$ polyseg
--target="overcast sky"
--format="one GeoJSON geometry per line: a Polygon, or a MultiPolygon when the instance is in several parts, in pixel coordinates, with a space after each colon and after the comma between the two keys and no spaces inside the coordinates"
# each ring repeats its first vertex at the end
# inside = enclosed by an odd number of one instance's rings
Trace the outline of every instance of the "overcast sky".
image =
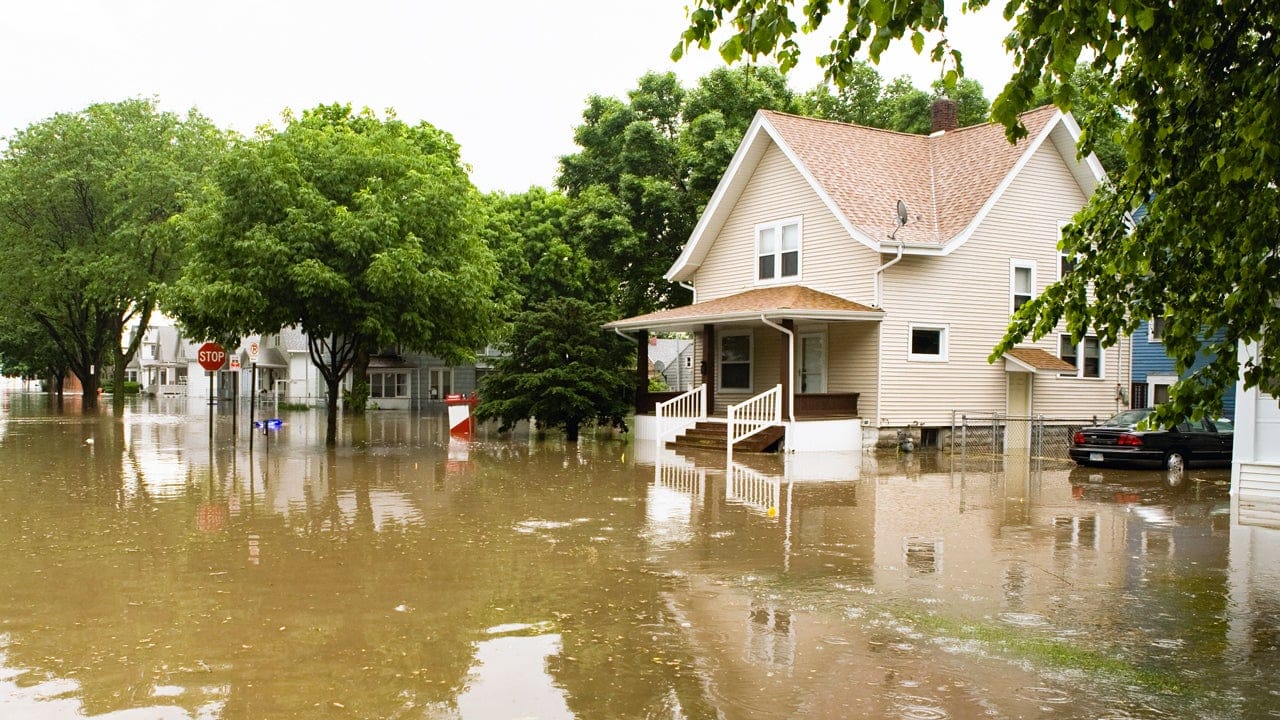
{"type": "MultiPolygon", "coordinates": [[[[402,0],[203,0],[41,0],[6,4],[0,26],[0,137],[62,111],[75,111],[95,102],[154,96],[166,110],[183,111],[193,106],[220,125],[248,133],[259,124],[276,121],[284,107],[300,109],[335,101],[382,110],[391,107],[407,122],[427,121],[455,135],[480,190],[519,191],[553,184],[559,157],[574,150],[572,135],[589,94],[623,96],[647,70],[675,70],[687,87],[719,63],[718,55],[696,51],[676,64],[667,59],[685,25],[685,0],[493,0],[470,3],[402,0]]],[[[1010,76],[1011,67],[999,44],[1006,31],[997,9],[989,8],[979,17],[955,16],[949,38],[965,53],[967,75],[980,81],[991,99],[1010,76]]],[[[911,74],[917,86],[925,89],[940,71],[903,44],[877,68],[884,77],[911,74]]],[[[790,75],[793,90],[805,90],[821,80],[811,52],[790,75]]]]}

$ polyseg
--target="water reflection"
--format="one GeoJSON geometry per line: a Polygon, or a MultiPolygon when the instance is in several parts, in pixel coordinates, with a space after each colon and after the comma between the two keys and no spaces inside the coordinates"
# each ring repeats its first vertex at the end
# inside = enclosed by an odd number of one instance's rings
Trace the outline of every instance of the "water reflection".
{"type": "Polygon", "coordinates": [[[1185,489],[1169,490],[1152,474],[1082,474],[1034,457],[956,460],[938,453],[871,455],[809,463],[777,456],[681,456],[665,451],[637,465],[625,440],[607,438],[574,446],[482,433],[468,443],[451,442],[443,416],[382,412],[347,426],[337,449],[324,449],[320,412],[290,413],[281,429],[248,442],[219,414],[210,433],[207,410],[138,402],[121,418],[56,413],[25,399],[8,399],[0,442],[0,666],[0,716],[47,718],[578,717],[698,718],[889,717],[1264,717],[1274,706],[1280,620],[1280,530],[1234,521],[1223,476],[1193,470],[1185,489]]]}

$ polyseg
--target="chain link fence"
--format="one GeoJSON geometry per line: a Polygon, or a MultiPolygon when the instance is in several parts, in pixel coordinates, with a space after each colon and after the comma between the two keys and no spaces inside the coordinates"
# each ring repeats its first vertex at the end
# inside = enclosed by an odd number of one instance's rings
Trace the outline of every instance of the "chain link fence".
{"type": "Polygon", "coordinates": [[[1034,457],[1050,460],[1069,460],[1068,452],[1074,433],[1083,427],[1096,424],[1100,418],[1065,418],[1040,415],[1028,416],[1013,416],[1001,413],[966,413],[954,411],[951,432],[952,453],[1003,455],[1010,452],[1024,452],[1034,457]]]}

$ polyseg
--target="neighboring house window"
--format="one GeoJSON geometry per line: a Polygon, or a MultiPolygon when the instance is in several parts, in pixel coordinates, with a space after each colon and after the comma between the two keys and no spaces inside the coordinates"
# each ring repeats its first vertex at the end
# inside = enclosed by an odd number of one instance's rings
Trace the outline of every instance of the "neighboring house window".
{"type": "Polygon", "coordinates": [[[375,372],[371,371],[368,375],[368,380],[370,387],[370,398],[403,398],[408,397],[408,372],[375,372]]]}
{"type": "Polygon", "coordinates": [[[924,361],[943,362],[948,359],[947,341],[948,331],[947,326],[929,325],[909,325],[909,354],[908,359],[914,361],[924,361]]]}
{"type": "Polygon", "coordinates": [[[1147,378],[1147,383],[1151,407],[1169,402],[1169,389],[1177,380],[1176,375],[1149,375],[1147,378]]]}
{"type": "Polygon", "coordinates": [[[1131,383],[1130,405],[1130,409],[1142,409],[1148,407],[1148,387],[1146,383],[1136,383],[1131,383]]]}
{"type": "Polygon", "coordinates": [[[762,281],[772,281],[788,278],[794,278],[799,276],[801,231],[799,218],[757,226],[757,280],[762,281]]]}
{"type": "Polygon", "coordinates": [[[1102,353],[1099,341],[1096,336],[1087,336],[1078,344],[1072,344],[1070,335],[1061,335],[1059,358],[1075,366],[1078,371],[1074,374],[1061,374],[1065,377],[1096,378],[1102,378],[1102,353]]]}
{"type": "Polygon", "coordinates": [[[1011,312],[1015,312],[1024,304],[1033,298],[1035,283],[1035,267],[1033,262],[1021,260],[1011,260],[1010,280],[1011,292],[1011,312]]]}
{"type": "Polygon", "coordinates": [[[1165,317],[1161,316],[1151,318],[1148,326],[1149,332],[1149,342],[1155,343],[1163,341],[1163,337],[1165,321],[1165,317]]]}
{"type": "Polygon", "coordinates": [[[750,333],[738,333],[734,334],[724,334],[719,337],[719,388],[726,390],[739,390],[750,391],[752,387],[752,338],[750,333]]]}

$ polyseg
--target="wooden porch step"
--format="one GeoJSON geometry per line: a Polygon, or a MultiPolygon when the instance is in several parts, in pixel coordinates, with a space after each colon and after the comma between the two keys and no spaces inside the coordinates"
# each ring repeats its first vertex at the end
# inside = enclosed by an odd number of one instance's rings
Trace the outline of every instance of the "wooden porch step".
{"type": "MultiPolygon", "coordinates": [[[[701,422],[694,426],[667,443],[667,448],[678,449],[692,449],[727,450],[727,426],[723,423],[701,422]]],[[[734,452],[765,452],[776,447],[785,435],[785,428],[781,426],[771,426],[735,444],[734,452]]]]}

